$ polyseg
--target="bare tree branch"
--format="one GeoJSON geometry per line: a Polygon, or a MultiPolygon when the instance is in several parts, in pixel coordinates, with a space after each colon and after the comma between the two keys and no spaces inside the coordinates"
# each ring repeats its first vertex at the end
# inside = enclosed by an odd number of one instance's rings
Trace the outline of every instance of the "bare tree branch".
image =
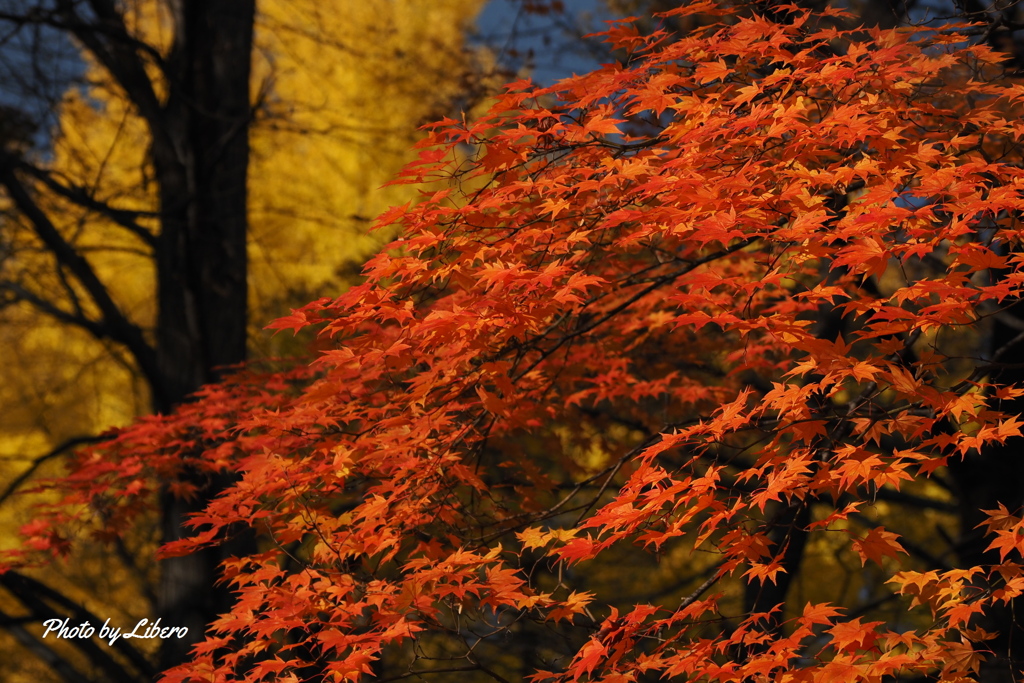
{"type": "Polygon", "coordinates": [[[19,283],[11,281],[2,281],[0,285],[0,292],[9,292],[13,299],[3,302],[20,301],[30,304],[33,308],[57,321],[75,326],[86,331],[98,339],[109,339],[110,336],[102,323],[90,319],[81,313],[80,308],[75,312],[70,312],[32,292],[19,283]]]}
{"type": "Polygon", "coordinates": [[[78,13],[76,0],[58,0],[56,15],[109,73],[136,107],[140,115],[147,123],[155,142],[168,149],[174,148],[165,124],[163,109],[155,88],[146,71],[146,65],[140,57],[138,41],[134,40],[125,25],[122,15],[111,0],[89,0],[89,6],[96,15],[98,22],[87,21],[78,13]]]}
{"type": "Polygon", "coordinates": [[[78,30],[87,30],[104,35],[113,41],[121,42],[144,53],[158,66],[163,67],[164,63],[163,57],[160,52],[151,45],[135,38],[125,31],[118,31],[114,26],[78,21],[70,21],[61,18],[53,11],[36,7],[22,13],[0,11],[0,22],[6,22],[14,25],[16,30],[26,26],[43,26],[63,31],[74,32],[78,30]]]}
{"type": "Polygon", "coordinates": [[[103,436],[81,436],[68,439],[46,453],[35,458],[29,467],[11,481],[0,495],[0,505],[14,494],[17,489],[31,477],[42,464],[78,446],[99,443],[108,438],[103,436]]]}
{"type": "Polygon", "coordinates": [[[33,623],[39,621],[35,617],[25,618],[14,618],[0,610],[0,623],[15,639],[36,656],[68,683],[78,683],[89,681],[65,659],[55,652],[47,645],[32,635],[22,624],[27,623],[33,623]]]}
{"type": "Polygon", "coordinates": [[[58,261],[71,272],[89,295],[102,315],[102,323],[86,323],[80,317],[65,313],[54,307],[48,312],[52,315],[67,317],[66,321],[80,326],[99,338],[108,338],[126,346],[149,381],[157,388],[160,384],[155,351],[146,341],[141,329],[127,318],[114,301],[106,287],[96,274],[89,262],[64,238],[45,212],[38,205],[15,173],[16,161],[6,152],[0,155],[0,185],[4,186],[13,203],[30,222],[36,234],[58,261]]]}
{"type": "MultiPolygon", "coordinates": [[[[87,621],[100,627],[105,621],[80,605],[49,586],[15,570],[9,570],[0,576],[0,584],[6,588],[36,616],[42,621],[56,618],[69,617],[76,623],[87,621]],[[65,609],[67,614],[61,614],[44,602],[49,601],[65,609]]],[[[116,640],[111,647],[126,658],[138,671],[140,675],[133,675],[108,654],[106,650],[91,639],[82,638],[69,641],[95,664],[112,676],[112,680],[123,681],[151,681],[156,673],[146,658],[123,638],[116,640]]]]}
{"type": "Polygon", "coordinates": [[[157,246],[157,239],[154,234],[135,221],[140,217],[156,217],[153,213],[112,208],[108,203],[97,199],[85,188],[73,185],[65,185],[55,179],[51,173],[27,162],[21,161],[17,167],[36,178],[56,194],[81,206],[104,216],[125,228],[155,250],[157,246]]]}

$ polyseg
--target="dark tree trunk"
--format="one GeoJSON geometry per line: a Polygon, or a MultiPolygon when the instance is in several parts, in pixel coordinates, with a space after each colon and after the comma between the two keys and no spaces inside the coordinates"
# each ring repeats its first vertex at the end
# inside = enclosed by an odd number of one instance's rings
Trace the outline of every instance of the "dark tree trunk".
{"type": "MultiPolygon", "coordinates": [[[[778,634],[781,628],[783,617],[781,607],[785,604],[790,585],[798,574],[803,558],[808,536],[808,527],[811,521],[810,504],[802,501],[792,504],[778,507],[769,523],[768,536],[773,544],[773,552],[780,561],[784,571],[776,575],[774,580],[766,581],[753,580],[746,585],[744,597],[744,610],[745,614],[758,613],[768,613],[777,607],[781,609],[760,622],[765,632],[778,634]]],[[[762,651],[759,647],[748,651],[762,651]]]]}
{"type": "Polygon", "coordinates": [[[172,68],[172,90],[163,111],[168,135],[154,137],[152,153],[160,194],[161,231],[157,253],[159,316],[157,330],[157,356],[162,385],[154,400],[155,407],[162,412],[177,404],[202,385],[218,378],[218,368],[244,361],[246,349],[247,272],[246,251],[246,176],[249,159],[248,126],[250,115],[249,83],[255,1],[251,0],[208,0],[180,3],[178,41],[168,61],[172,68]]]}
{"type": "MultiPolygon", "coordinates": [[[[160,193],[161,232],[157,251],[158,311],[156,350],[160,379],[154,393],[154,408],[161,413],[170,409],[204,384],[218,379],[221,368],[244,361],[246,352],[247,294],[246,230],[250,61],[255,0],[182,0],[177,6],[176,43],[168,60],[172,85],[164,111],[167,135],[154,135],[152,155],[160,193]]],[[[189,638],[164,640],[159,663],[164,668],[181,662],[212,620],[230,607],[226,589],[215,589],[218,565],[228,550],[217,549],[163,561],[158,613],[167,625],[189,627],[189,638]]],[[[195,482],[205,487],[198,500],[187,502],[163,496],[163,535],[165,542],[187,535],[182,525],[189,513],[199,510],[226,482],[195,482]]]]}
{"type": "MultiPolygon", "coordinates": [[[[960,523],[960,534],[957,544],[957,554],[960,566],[996,565],[1000,563],[999,552],[986,550],[990,540],[978,525],[989,518],[983,511],[996,509],[1001,504],[1014,513],[1020,514],[1024,498],[1024,439],[1014,438],[1001,445],[989,446],[962,459],[952,458],[949,464],[950,475],[957,494],[960,523]]],[[[987,610],[977,625],[999,635],[984,644],[990,651],[981,671],[981,679],[988,683],[1011,683],[1019,679],[1016,674],[1024,667],[1024,621],[1022,600],[1015,600],[1011,605],[987,610]]],[[[1023,320],[1024,304],[1019,303],[1006,312],[1004,320],[995,321],[991,337],[992,354],[999,354],[1002,361],[1015,364],[1024,359],[1024,343],[1017,325],[1008,325],[1004,321],[1023,320]]],[[[998,382],[1005,384],[1024,382],[1024,370],[1014,368],[1002,371],[998,382]]],[[[1024,414],[1024,399],[1002,401],[998,408],[1010,414],[1024,414]]]]}

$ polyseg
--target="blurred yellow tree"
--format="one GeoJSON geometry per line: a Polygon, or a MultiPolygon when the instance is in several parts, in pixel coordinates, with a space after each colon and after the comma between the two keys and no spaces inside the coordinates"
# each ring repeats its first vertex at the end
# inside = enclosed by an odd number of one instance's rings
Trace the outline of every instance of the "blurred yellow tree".
{"type": "MultiPolygon", "coordinates": [[[[401,0],[379,4],[348,0],[270,0],[258,6],[251,76],[253,106],[248,177],[249,351],[252,356],[281,355],[299,350],[294,341],[261,333],[264,323],[313,297],[333,295],[357,277],[359,265],[385,237],[366,234],[370,219],[387,206],[417,199],[407,187],[380,188],[407,160],[421,124],[470,105],[488,89],[479,56],[464,46],[463,37],[482,0],[401,0]]],[[[61,460],[54,456],[69,440],[95,435],[152,409],[151,387],[135,358],[121,346],[61,319],[61,311],[97,312],[78,282],[69,282],[16,206],[5,207],[0,275],[6,288],[0,338],[5,353],[0,372],[0,491],[5,491],[0,516],[0,545],[11,545],[17,526],[29,520],[25,499],[8,495],[27,477],[55,471],[61,460]]],[[[104,64],[87,55],[87,87],[68,90],[59,106],[59,124],[46,154],[24,153],[34,169],[30,188],[36,203],[60,232],[85,257],[119,309],[153,342],[157,320],[157,273],[151,236],[160,234],[161,207],[155,184],[150,125],[104,64]]],[[[160,537],[153,519],[153,532],[112,556],[95,549],[71,567],[55,567],[39,578],[98,615],[123,624],[154,615],[156,568],[144,558],[160,537]]],[[[108,676],[88,653],[37,639],[17,624],[0,636],[0,652],[27,646],[37,658],[4,657],[4,680],[16,670],[32,680],[56,679],[66,665],[88,678],[108,676]]],[[[130,6],[123,19],[132,37],[166,55],[173,47],[171,3],[148,1],[130,6]]],[[[0,598],[0,614],[16,620],[33,612],[10,584],[0,598]]],[[[159,87],[158,62],[145,63],[159,87]]]]}

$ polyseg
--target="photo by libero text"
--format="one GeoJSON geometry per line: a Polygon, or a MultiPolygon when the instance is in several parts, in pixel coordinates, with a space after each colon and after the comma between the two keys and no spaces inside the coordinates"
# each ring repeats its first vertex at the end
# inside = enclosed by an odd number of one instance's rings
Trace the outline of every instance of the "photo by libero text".
{"type": "MultiPolygon", "coordinates": [[[[180,639],[186,637],[189,628],[182,626],[161,627],[159,618],[150,625],[148,619],[141,619],[131,632],[122,633],[122,629],[110,625],[110,619],[106,620],[99,630],[99,637],[112,646],[119,638],[168,639],[173,637],[180,639]]],[[[96,629],[88,620],[73,626],[69,624],[71,618],[59,619],[54,618],[42,622],[46,629],[43,635],[43,639],[52,634],[59,639],[87,639],[96,634],[96,629]]]]}

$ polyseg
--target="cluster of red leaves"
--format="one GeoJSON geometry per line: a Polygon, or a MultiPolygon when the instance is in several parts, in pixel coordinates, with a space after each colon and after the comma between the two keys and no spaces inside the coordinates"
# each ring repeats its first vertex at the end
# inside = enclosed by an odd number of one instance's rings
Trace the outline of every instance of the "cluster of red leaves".
{"type": "MultiPolygon", "coordinates": [[[[239,600],[215,625],[191,664],[171,672],[165,680],[358,680],[389,648],[439,632],[485,639],[527,622],[593,629],[554,671],[533,671],[534,681],[629,680],[645,675],[709,680],[874,681],[902,672],[963,678],[979,665],[975,645],[990,635],[968,625],[969,616],[1021,593],[1022,522],[1003,509],[991,521],[1002,565],[945,572],[906,572],[900,538],[880,525],[859,537],[845,521],[865,504],[864,492],[926,476],[952,458],[1020,434],[1020,422],[997,407],[1022,391],[988,383],[984,361],[945,353],[942,334],[963,335],[1024,290],[1020,141],[1024,87],[986,80],[999,58],[953,34],[900,31],[838,32],[825,17],[783,7],[778,20],[702,2],[669,13],[719,15],[722,23],[681,36],[639,35],[627,21],[607,35],[629,58],[545,89],[518,82],[475,124],[445,121],[434,129],[403,181],[446,183],[417,206],[392,209],[378,222],[401,225],[403,236],[366,265],[366,283],[273,323],[282,330],[317,325],[325,349],[308,369],[213,387],[171,416],[144,420],[75,461],[60,514],[33,528],[36,549],[64,544],[57,531],[97,513],[107,534],[148,503],[160,482],[196,481],[195,472],[235,472],[236,482],[192,521],[197,535],[163,549],[167,554],[190,553],[246,526],[260,537],[263,551],[224,567],[239,600]],[[839,605],[807,604],[779,632],[762,629],[765,614],[734,615],[731,630],[705,628],[721,617],[721,593],[594,619],[592,595],[543,586],[531,573],[543,560],[568,567],[632,543],[643,553],[680,539],[720,558],[704,589],[738,570],[750,581],[774,581],[785,568],[765,508],[843,502],[811,522],[810,532],[845,533],[863,561],[883,564],[900,591],[933,612],[929,628],[909,631],[844,617],[839,605]],[[636,438],[604,438],[596,468],[566,468],[553,431],[576,438],[579,423],[627,425],[636,438]],[[848,321],[846,338],[826,332],[828,315],[848,321]],[[998,591],[973,590],[978,575],[1003,581],[998,591]]],[[[466,669],[497,673],[467,644],[466,669]]]]}

